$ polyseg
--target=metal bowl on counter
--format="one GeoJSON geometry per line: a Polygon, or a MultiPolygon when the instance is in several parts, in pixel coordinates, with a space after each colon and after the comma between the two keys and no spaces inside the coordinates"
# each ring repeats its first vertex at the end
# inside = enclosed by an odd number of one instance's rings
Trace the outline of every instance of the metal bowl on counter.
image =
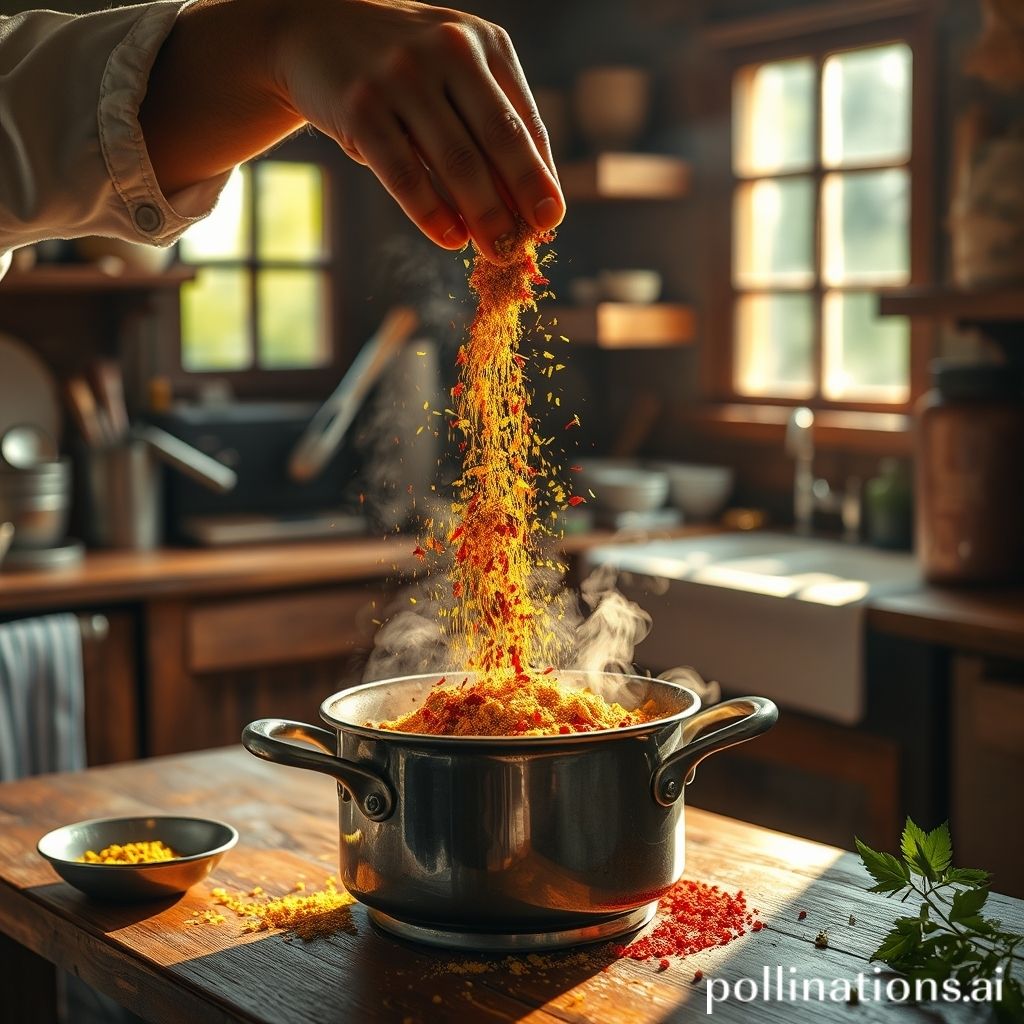
{"type": "Polygon", "coordinates": [[[278,719],[254,721],[243,732],[242,742],[250,752],[266,760],[325,773],[339,782],[341,880],[381,927],[402,937],[445,947],[484,950],[542,949],[607,939],[637,929],[653,917],[658,899],[681,877],[685,862],[684,789],[703,757],[766,732],[778,718],[775,704],[761,697],[736,698],[700,712],[700,699],[691,689],[661,680],[596,672],[560,672],[561,685],[589,689],[632,709],[653,700],[665,715],[656,721],[610,730],[563,735],[506,737],[440,736],[382,730],[371,724],[396,718],[416,708],[443,676],[431,674],[373,682],[333,695],[319,709],[329,729],[278,719]]]}
{"type": "Polygon", "coordinates": [[[31,467],[14,469],[0,468],[0,521],[10,521],[14,527],[14,547],[21,549],[52,547],[59,544],[66,535],[71,503],[71,468],[69,459],[63,458],[39,463],[31,467]]]}
{"type": "Polygon", "coordinates": [[[63,826],[44,835],[37,844],[38,851],[65,881],[86,894],[104,900],[131,902],[166,898],[182,893],[208,876],[226,852],[237,844],[238,833],[232,826],[216,820],[190,817],[152,816],[94,819],[63,826]],[[88,850],[101,851],[112,845],[122,845],[160,840],[179,855],[170,860],[131,864],[86,863],[79,860],[88,850]]]}

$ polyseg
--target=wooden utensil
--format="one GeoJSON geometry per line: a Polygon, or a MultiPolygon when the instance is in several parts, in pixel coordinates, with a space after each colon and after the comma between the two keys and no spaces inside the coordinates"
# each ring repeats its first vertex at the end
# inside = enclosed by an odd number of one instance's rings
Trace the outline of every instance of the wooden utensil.
{"type": "Polygon", "coordinates": [[[367,395],[397,353],[410,337],[420,321],[417,315],[410,307],[395,307],[388,312],[375,334],[363,347],[337,387],[316,413],[292,452],[289,464],[289,475],[296,481],[305,482],[315,478],[337,449],[367,395]]]}
{"type": "Polygon", "coordinates": [[[106,435],[94,393],[86,379],[80,375],[68,379],[65,385],[65,391],[73,417],[87,445],[97,447],[102,446],[106,440],[106,435]]]}
{"type": "Polygon", "coordinates": [[[110,440],[115,442],[123,439],[129,429],[129,420],[126,405],[122,372],[118,364],[109,360],[99,360],[93,365],[92,376],[96,396],[100,407],[104,414],[110,434],[110,440]]]}

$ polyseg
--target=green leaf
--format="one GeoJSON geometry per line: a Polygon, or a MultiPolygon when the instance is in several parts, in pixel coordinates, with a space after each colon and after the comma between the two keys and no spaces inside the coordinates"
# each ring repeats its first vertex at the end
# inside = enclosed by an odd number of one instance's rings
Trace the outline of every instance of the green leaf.
{"type": "Polygon", "coordinates": [[[918,936],[911,934],[905,934],[898,928],[894,928],[883,938],[882,942],[870,958],[870,962],[879,961],[892,965],[898,962],[918,945],[918,936]]]}
{"type": "Polygon", "coordinates": [[[929,862],[937,875],[943,874],[950,866],[952,859],[952,846],[948,822],[944,822],[926,835],[923,847],[929,862]]]}
{"type": "Polygon", "coordinates": [[[877,884],[868,890],[872,892],[896,893],[906,887],[909,881],[909,870],[890,854],[873,850],[857,838],[855,838],[856,846],[865,867],[877,884]]]}
{"type": "Polygon", "coordinates": [[[917,868],[918,850],[919,845],[923,848],[927,841],[927,835],[908,815],[902,835],[901,844],[901,850],[904,857],[911,866],[917,868]]]}
{"type": "Polygon", "coordinates": [[[943,876],[944,882],[964,885],[970,887],[975,887],[987,884],[991,876],[989,872],[979,869],[967,869],[953,868],[945,872],[943,876]]]}
{"type": "Polygon", "coordinates": [[[1008,978],[1004,981],[1002,997],[994,1006],[995,1016],[1001,1022],[1011,1022],[1018,1024],[1024,1020],[1024,990],[1019,982],[1013,978],[1008,978]]]}
{"type": "Polygon", "coordinates": [[[968,919],[978,917],[988,897],[989,893],[986,887],[958,891],[954,896],[950,913],[950,920],[957,923],[966,923],[968,919]]]}

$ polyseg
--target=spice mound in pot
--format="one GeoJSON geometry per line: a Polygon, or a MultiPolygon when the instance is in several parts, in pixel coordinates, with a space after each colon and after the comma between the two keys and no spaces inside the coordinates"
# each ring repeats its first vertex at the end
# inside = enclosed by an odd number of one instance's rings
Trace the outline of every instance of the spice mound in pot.
{"type": "Polygon", "coordinates": [[[431,689],[421,708],[395,719],[378,723],[376,727],[384,730],[435,735],[468,736],[535,736],[567,734],[613,729],[653,721],[662,715],[651,700],[633,712],[588,690],[573,690],[562,686],[555,677],[524,677],[515,673],[500,677],[488,677],[470,686],[466,681],[446,683],[443,679],[431,689]]]}
{"type": "Polygon", "coordinates": [[[89,849],[78,858],[78,862],[93,864],[112,864],[127,865],[168,861],[177,858],[179,854],[159,840],[110,845],[97,852],[89,849]]]}

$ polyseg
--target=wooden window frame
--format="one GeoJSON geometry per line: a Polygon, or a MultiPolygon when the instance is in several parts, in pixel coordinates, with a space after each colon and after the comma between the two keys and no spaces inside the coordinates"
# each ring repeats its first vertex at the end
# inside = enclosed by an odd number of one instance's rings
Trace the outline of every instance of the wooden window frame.
{"type": "MultiPolygon", "coordinates": [[[[749,409],[749,437],[776,430],[787,409],[805,404],[835,421],[833,438],[860,425],[876,437],[909,429],[909,410],[927,386],[927,369],[936,337],[933,325],[919,319],[910,320],[910,394],[906,403],[827,400],[820,392],[822,347],[820,315],[815,328],[815,397],[805,398],[742,395],[734,388],[734,312],[737,290],[733,283],[733,197],[737,182],[748,179],[734,174],[732,144],[734,74],[746,65],[810,56],[816,63],[815,140],[820,140],[820,70],[826,55],[901,40],[912,50],[910,158],[904,163],[911,177],[909,224],[910,287],[931,284],[935,276],[939,217],[934,169],[935,59],[934,5],[922,0],[869,0],[861,5],[833,4],[719,26],[704,33],[705,73],[701,115],[705,125],[696,165],[700,194],[707,196],[701,212],[701,237],[707,241],[702,280],[703,329],[700,350],[700,387],[709,427],[721,423],[726,408],[734,437],[744,409],[749,409]]],[[[820,270],[820,185],[822,174],[820,152],[808,174],[815,183],[815,267],[820,270]]],[[[808,291],[820,305],[823,283],[819,275],[808,291]]],[[[852,287],[848,290],[884,292],[885,287],[852,287]]]]}
{"type": "MultiPolygon", "coordinates": [[[[326,255],[319,260],[303,261],[257,259],[254,253],[247,258],[223,262],[225,266],[250,270],[250,301],[255,309],[256,293],[255,269],[300,266],[322,272],[326,278],[327,317],[326,338],[329,349],[326,361],[314,367],[292,368],[270,368],[254,365],[242,370],[187,370],[182,355],[180,303],[174,303],[174,344],[168,376],[176,393],[196,393],[210,382],[225,382],[235,397],[245,399],[318,399],[327,394],[345,371],[351,357],[341,333],[346,299],[344,284],[346,277],[343,206],[338,163],[343,158],[336,146],[324,144],[323,140],[307,133],[303,133],[288,140],[277,149],[251,162],[271,161],[318,164],[324,172],[324,224],[326,255]]],[[[255,217],[255,189],[249,196],[251,216],[255,217]]],[[[254,333],[251,340],[255,347],[257,340],[254,333]]]]}

